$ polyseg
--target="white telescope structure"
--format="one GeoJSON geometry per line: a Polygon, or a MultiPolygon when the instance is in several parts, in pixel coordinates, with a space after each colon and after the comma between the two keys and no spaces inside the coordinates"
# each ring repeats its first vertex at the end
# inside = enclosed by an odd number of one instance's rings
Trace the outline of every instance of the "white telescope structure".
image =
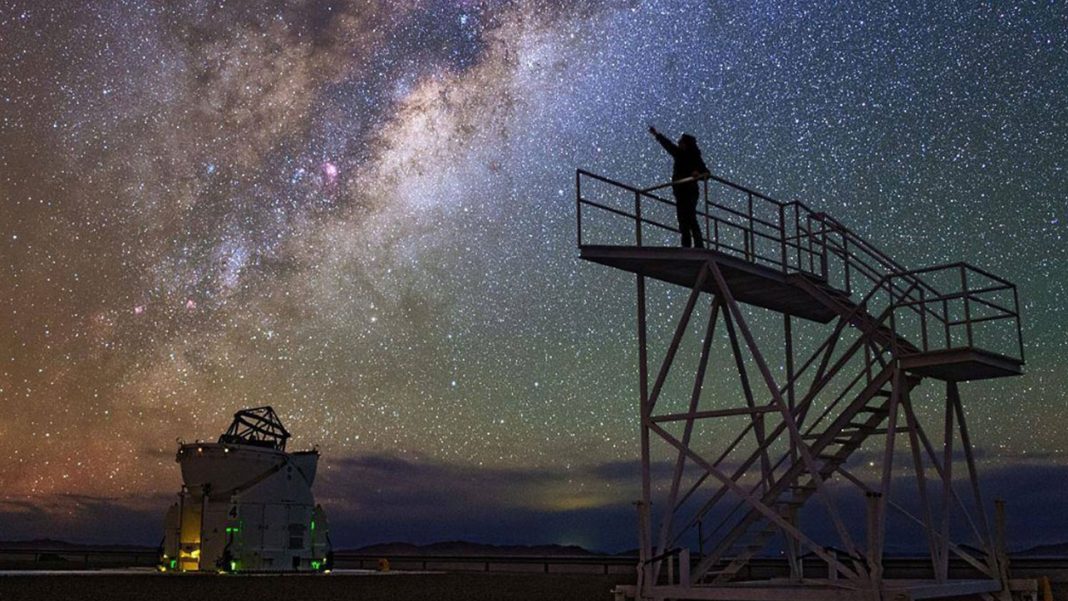
{"type": "Polygon", "coordinates": [[[159,567],[163,571],[193,572],[200,571],[237,572],[328,571],[332,563],[332,553],[325,513],[314,501],[311,490],[320,453],[316,450],[287,453],[285,447],[289,434],[270,406],[237,411],[230,427],[216,442],[180,443],[176,459],[182,469],[183,485],[178,501],[166,513],[164,543],[159,567]]]}

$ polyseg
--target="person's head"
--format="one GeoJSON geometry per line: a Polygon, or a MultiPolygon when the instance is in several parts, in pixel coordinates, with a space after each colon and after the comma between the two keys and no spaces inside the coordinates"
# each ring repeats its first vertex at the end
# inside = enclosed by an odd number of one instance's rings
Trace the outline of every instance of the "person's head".
{"type": "Polygon", "coordinates": [[[681,148],[689,150],[694,151],[698,150],[697,142],[696,138],[692,135],[687,133],[683,133],[679,139],[678,144],[681,148]]]}

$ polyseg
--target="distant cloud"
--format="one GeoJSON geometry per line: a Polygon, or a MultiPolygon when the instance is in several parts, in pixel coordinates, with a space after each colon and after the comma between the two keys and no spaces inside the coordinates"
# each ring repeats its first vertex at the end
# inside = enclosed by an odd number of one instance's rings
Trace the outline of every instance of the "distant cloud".
{"type": "MultiPolygon", "coordinates": [[[[326,509],[335,546],[350,547],[397,540],[422,544],[453,539],[499,544],[577,544],[592,550],[617,551],[636,547],[636,510],[633,503],[639,496],[639,465],[632,461],[613,461],[567,470],[541,468],[464,466],[422,457],[369,454],[340,459],[321,471],[315,486],[316,499],[326,509]]],[[[157,544],[162,534],[162,518],[174,497],[163,495],[112,498],[80,495],[60,495],[44,498],[11,498],[0,501],[0,540],[52,537],[79,542],[157,544]]],[[[991,519],[994,498],[1007,499],[1008,542],[1011,550],[1068,540],[1061,510],[1068,505],[1068,465],[1028,463],[985,469],[980,478],[991,519]]],[[[925,545],[917,530],[892,513],[896,526],[888,529],[888,546],[899,552],[924,551],[925,545]]],[[[849,523],[863,524],[863,500],[853,489],[840,483],[832,487],[839,508],[849,523]]],[[[837,538],[819,503],[811,502],[801,516],[815,539],[834,544],[837,538]]],[[[892,497],[918,516],[915,485],[911,474],[900,474],[895,480],[892,497]]],[[[654,486],[662,491],[670,481],[672,463],[660,461],[653,464],[654,486]]],[[[956,490],[970,504],[970,492],[960,479],[956,490]]],[[[954,529],[965,533],[965,524],[954,523],[954,529]]],[[[710,525],[718,512],[705,521],[710,525]]]]}

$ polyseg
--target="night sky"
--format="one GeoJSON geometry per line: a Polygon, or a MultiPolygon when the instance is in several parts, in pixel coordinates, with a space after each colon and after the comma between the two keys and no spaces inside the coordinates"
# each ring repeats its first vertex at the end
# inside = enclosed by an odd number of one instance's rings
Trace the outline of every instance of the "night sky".
{"type": "MultiPolygon", "coordinates": [[[[331,517],[335,545],[464,539],[496,543],[573,543],[611,551],[636,546],[638,428],[633,276],[576,259],[574,169],[582,167],[643,187],[668,180],[671,163],[645,129],[697,135],[711,171],[785,200],[800,199],[833,215],[910,268],[965,259],[1019,284],[1028,364],[1025,377],[964,386],[965,404],[990,494],[1008,499],[1014,545],[1068,540],[1062,510],[1068,500],[1068,243],[1068,9],[1063,2],[585,2],[367,1],[4,2],[0,10],[0,540],[51,536],[79,541],[156,543],[180,480],[175,440],[216,439],[238,408],[271,404],[294,435],[290,448],[318,446],[323,455],[316,495],[331,517]]],[[[686,291],[652,288],[654,327],[664,329],[686,291]]]]}

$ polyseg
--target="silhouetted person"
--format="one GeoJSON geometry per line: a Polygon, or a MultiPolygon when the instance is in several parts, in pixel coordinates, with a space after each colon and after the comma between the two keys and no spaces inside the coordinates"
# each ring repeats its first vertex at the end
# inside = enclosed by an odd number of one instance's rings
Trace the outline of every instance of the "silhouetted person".
{"type": "Polygon", "coordinates": [[[698,248],[704,248],[702,232],[697,220],[696,209],[700,193],[699,183],[694,179],[710,173],[704,162],[695,137],[689,134],[682,134],[677,145],[650,125],[649,131],[673,158],[672,181],[689,180],[681,183],[676,183],[671,186],[676,202],[676,209],[679,228],[681,232],[681,243],[683,247],[691,247],[691,243],[698,248]]]}

